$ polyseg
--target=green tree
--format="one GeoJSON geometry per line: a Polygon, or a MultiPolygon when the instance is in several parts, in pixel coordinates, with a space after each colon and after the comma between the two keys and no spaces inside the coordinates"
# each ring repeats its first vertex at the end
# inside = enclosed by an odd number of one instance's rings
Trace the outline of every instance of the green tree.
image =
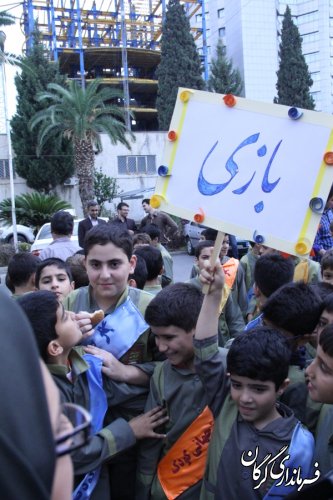
{"type": "Polygon", "coordinates": [[[178,87],[184,87],[201,90],[205,88],[205,84],[202,77],[201,63],[193,37],[190,31],[190,25],[185,13],[183,5],[180,5],[179,0],[170,0],[166,14],[165,21],[162,28],[161,49],[161,59],[157,70],[158,82],[158,92],[156,104],[158,112],[158,120],[160,130],[167,130],[169,127],[178,91],[178,87]]]}
{"type": "Polygon", "coordinates": [[[279,48],[279,55],[280,61],[277,73],[278,80],[276,85],[278,96],[274,98],[274,102],[280,104],[299,107],[312,110],[315,108],[315,102],[309,90],[313,83],[309,73],[305,59],[302,53],[302,39],[297,27],[292,20],[290,8],[287,6],[282,23],[281,40],[279,48]]]}
{"type": "Polygon", "coordinates": [[[6,11],[0,11],[0,26],[6,26],[10,25],[15,24],[15,17],[10,14],[6,11]]]}
{"type": "MultiPolygon", "coordinates": [[[[36,232],[44,223],[49,222],[54,213],[60,210],[72,208],[70,204],[62,200],[53,194],[49,195],[35,192],[16,196],[15,197],[15,207],[17,223],[29,226],[35,228],[36,232]]],[[[10,224],[12,223],[11,202],[11,198],[6,198],[0,204],[0,221],[10,224]]]]}
{"type": "Polygon", "coordinates": [[[211,71],[208,83],[208,89],[217,93],[226,94],[240,95],[243,87],[243,84],[239,70],[233,67],[232,61],[227,58],[225,54],[225,47],[223,44],[221,39],[219,39],[216,50],[216,58],[213,58],[211,62],[211,71]]]}
{"type": "Polygon", "coordinates": [[[95,198],[102,210],[104,204],[106,201],[110,202],[118,195],[118,191],[119,187],[116,179],[108,176],[102,173],[101,167],[99,170],[94,169],[94,188],[95,198]]]}
{"type": "Polygon", "coordinates": [[[42,111],[48,106],[47,102],[40,103],[36,99],[36,93],[47,90],[47,84],[52,83],[64,84],[66,78],[59,73],[57,64],[49,60],[42,45],[39,41],[39,32],[34,32],[34,42],[31,52],[23,60],[22,73],[16,75],[15,80],[18,96],[16,113],[11,121],[12,131],[11,135],[13,148],[15,152],[14,166],[17,173],[26,180],[28,186],[41,192],[48,193],[73,174],[74,170],[72,147],[68,140],[49,137],[42,154],[37,157],[38,133],[29,129],[29,121],[36,113],[42,111]]]}
{"type": "MultiPolygon", "coordinates": [[[[124,109],[115,104],[109,102],[120,98],[121,94],[116,90],[109,87],[101,87],[100,81],[96,79],[83,88],[74,81],[69,81],[66,87],[56,84],[48,84],[48,91],[38,95],[38,102],[48,103],[48,107],[38,112],[30,121],[30,125],[33,130],[38,127],[39,152],[41,151],[49,137],[65,137],[70,140],[73,146],[75,170],[79,180],[79,192],[83,209],[87,206],[88,201],[94,198],[94,190],[93,179],[95,155],[94,148],[101,152],[102,147],[100,133],[107,134],[112,144],[121,143],[130,149],[129,140],[126,136],[126,128],[124,120],[124,109]]],[[[134,139],[133,133],[129,136],[134,139]]]]}

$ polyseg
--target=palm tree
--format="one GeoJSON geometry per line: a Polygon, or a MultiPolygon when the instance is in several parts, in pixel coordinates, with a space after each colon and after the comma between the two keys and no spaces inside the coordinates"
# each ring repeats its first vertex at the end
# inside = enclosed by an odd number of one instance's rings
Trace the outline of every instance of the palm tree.
{"type": "MultiPolygon", "coordinates": [[[[120,142],[130,149],[130,144],[126,135],[127,131],[124,118],[124,109],[110,102],[121,98],[120,92],[109,87],[101,87],[100,80],[94,80],[84,89],[74,81],[69,81],[68,88],[52,83],[47,86],[48,90],[37,95],[38,101],[47,101],[50,105],[45,109],[37,112],[30,121],[31,130],[38,125],[38,154],[50,136],[58,135],[63,136],[72,142],[74,154],[74,165],[79,181],[79,193],[84,211],[88,201],[94,198],[94,188],[93,181],[95,150],[102,151],[100,133],[106,133],[113,144],[120,142]]],[[[130,132],[130,136],[134,141],[134,136],[130,132]]]]}
{"type": "MultiPolygon", "coordinates": [[[[53,214],[58,211],[73,208],[68,202],[62,200],[52,193],[52,195],[35,192],[15,196],[15,210],[17,223],[29,226],[35,228],[35,233],[44,223],[49,222],[53,214]]],[[[0,221],[6,224],[12,224],[12,205],[10,197],[0,201],[0,221]]]]}

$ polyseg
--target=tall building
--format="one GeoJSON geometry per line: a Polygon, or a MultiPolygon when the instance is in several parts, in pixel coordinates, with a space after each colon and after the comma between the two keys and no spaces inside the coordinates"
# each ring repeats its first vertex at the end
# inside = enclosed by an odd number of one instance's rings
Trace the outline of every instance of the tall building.
{"type": "Polygon", "coordinates": [[[222,39],[226,49],[226,55],[233,60],[234,66],[239,68],[244,82],[244,94],[246,98],[271,102],[277,93],[276,86],[278,66],[279,62],[278,53],[283,15],[288,4],[290,8],[293,19],[303,39],[302,49],[314,83],[310,90],[315,100],[317,111],[333,112],[333,86],[332,82],[333,68],[333,0],[206,0],[205,12],[198,12],[192,22],[195,27],[202,25],[204,34],[203,41],[198,41],[199,50],[203,56],[206,51],[208,68],[211,60],[214,56],[218,38],[222,39]]]}
{"type": "MultiPolygon", "coordinates": [[[[163,0],[151,0],[147,1],[137,0],[76,0],[23,0],[23,27],[26,39],[27,51],[33,42],[32,34],[37,24],[43,42],[50,52],[52,60],[59,60],[60,71],[71,79],[81,80],[84,84],[97,77],[102,79],[103,84],[119,88],[123,91],[125,109],[127,113],[127,125],[134,131],[149,131],[158,129],[157,118],[157,110],[155,104],[157,93],[157,81],[156,70],[160,60],[160,42],[167,1],[163,0]],[[136,116],[132,120],[128,111],[132,111],[136,116]]],[[[202,7],[195,0],[185,4],[185,8],[188,15],[202,7]]],[[[201,31],[195,31],[196,36],[201,37],[201,31]]]]}

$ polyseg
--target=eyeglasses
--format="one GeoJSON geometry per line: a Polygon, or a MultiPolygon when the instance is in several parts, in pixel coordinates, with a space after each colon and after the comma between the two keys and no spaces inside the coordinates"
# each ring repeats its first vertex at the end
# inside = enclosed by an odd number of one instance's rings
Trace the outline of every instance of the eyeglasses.
{"type": "Polygon", "coordinates": [[[85,445],[88,441],[90,437],[91,425],[91,417],[90,413],[80,406],[72,403],[65,403],[61,405],[61,410],[59,430],[55,439],[56,456],[59,457],[68,454],[77,449],[85,445]]]}

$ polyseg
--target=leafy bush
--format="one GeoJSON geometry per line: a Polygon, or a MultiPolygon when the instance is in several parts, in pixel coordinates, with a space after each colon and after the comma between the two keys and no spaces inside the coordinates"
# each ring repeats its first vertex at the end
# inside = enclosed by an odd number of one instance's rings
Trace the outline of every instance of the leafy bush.
{"type": "MultiPolygon", "coordinates": [[[[60,210],[72,208],[70,204],[62,200],[54,194],[48,195],[36,192],[26,194],[15,196],[15,204],[16,220],[18,224],[22,224],[30,227],[34,227],[37,230],[45,223],[50,221],[51,218],[54,213],[60,210]]],[[[6,198],[0,204],[0,221],[4,222],[8,224],[12,224],[11,203],[11,198],[6,198]]]]}

